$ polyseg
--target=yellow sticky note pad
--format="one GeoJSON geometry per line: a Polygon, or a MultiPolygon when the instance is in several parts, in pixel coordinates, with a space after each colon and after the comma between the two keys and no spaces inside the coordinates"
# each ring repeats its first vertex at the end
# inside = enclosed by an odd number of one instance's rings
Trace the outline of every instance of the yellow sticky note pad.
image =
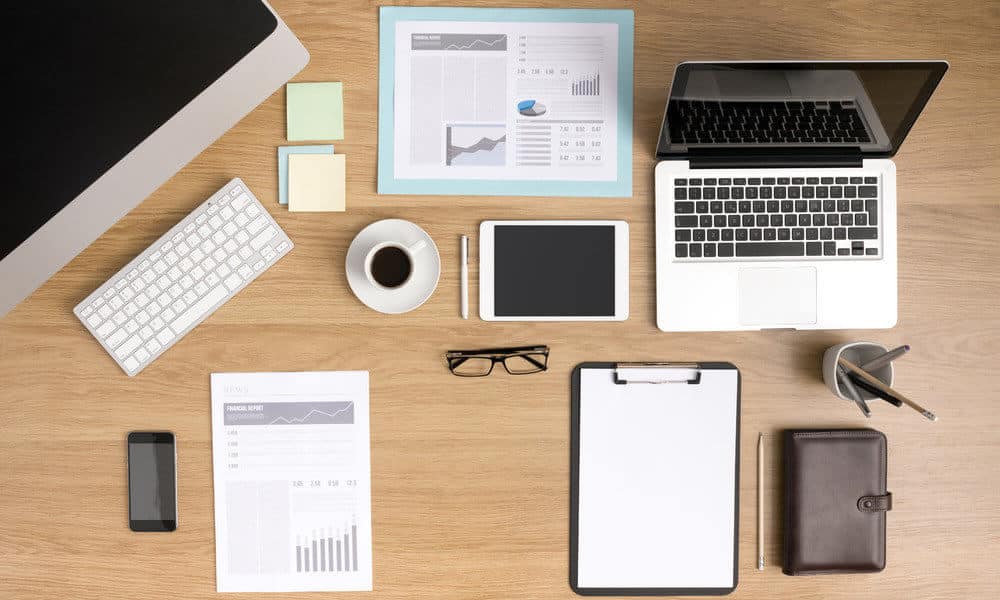
{"type": "Polygon", "coordinates": [[[345,208],[346,187],[345,182],[346,169],[345,154],[289,154],[288,159],[288,210],[294,212],[315,212],[334,211],[343,212],[345,208]]]}

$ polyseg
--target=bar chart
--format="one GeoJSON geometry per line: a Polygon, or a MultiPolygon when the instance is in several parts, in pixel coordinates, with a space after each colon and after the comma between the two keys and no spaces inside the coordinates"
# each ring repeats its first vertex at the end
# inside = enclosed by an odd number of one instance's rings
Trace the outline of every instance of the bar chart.
{"type": "Polygon", "coordinates": [[[572,84],[572,88],[571,92],[573,96],[596,96],[600,95],[600,73],[595,73],[578,77],[572,84]]]}
{"type": "Polygon", "coordinates": [[[356,522],[339,528],[332,527],[312,531],[308,534],[296,536],[295,553],[296,573],[322,572],[354,572],[359,571],[357,527],[356,522]]]}

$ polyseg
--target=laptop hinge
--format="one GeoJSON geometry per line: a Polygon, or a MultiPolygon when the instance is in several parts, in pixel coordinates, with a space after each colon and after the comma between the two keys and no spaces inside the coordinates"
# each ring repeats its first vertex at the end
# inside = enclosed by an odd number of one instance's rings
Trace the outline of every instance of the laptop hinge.
{"type": "Polygon", "coordinates": [[[688,156],[690,167],[696,169],[711,168],[860,168],[863,163],[862,155],[858,153],[828,152],[818,152],[814,149],[807,152],[791,152],[732,154],[717,154],[713,153],[693,154],[688,156]]]}

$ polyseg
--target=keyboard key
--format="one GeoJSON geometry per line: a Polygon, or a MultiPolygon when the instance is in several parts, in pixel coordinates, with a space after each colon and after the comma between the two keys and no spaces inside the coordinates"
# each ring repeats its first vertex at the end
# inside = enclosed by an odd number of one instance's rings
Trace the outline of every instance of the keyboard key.
{"type": "Polygon", "coordinates": [[[877,184],[878,182],[877,178],[869,176],[864,178],[864,184],[877,184]]]}
{"type": "Polygon", "coordinates": [[[718,185],[723,186],[728,186],[732,185],[732,181],[731,178],[720,178],[718,181],[718,185]]]}
{"type": "MultiPolygon", "coordinates": [[[[106,337],[113,332],[116,328],[115,324],[111,321],[106,321],[95,329],[96,334],[103,338],[106,337]]],[[[100,319],[98,317],[97,322],[100,323],[100,319]]]]}
{"type": "Polygon", "coordinates": [[[825,185],[829,185],[834,183],[834,181],[832,177],[823,177],[820,179],[820,183],[825,185]]]}
{"type": "Polygon", "coordinates": [[[739,243],[735,244],[736,257],[770,257],[793,256],[804,256],[804,244],[796,242],[761,242],[759,243],[739,243]]]}
{"type": "Polygon", "coordinates": [[[701,244],[697,243],[693,243],[689,245],[689,253],[690,257],[695,258],[700,258],[702,254],[701,251],[701,244]]]}
{"type": "Polygon", "coordinates": [[[763,230],[759,228],[749,229],[750,239],[752,241],[761,241],[763,236],[763,230]]]}
{"type": "Polygon", "coordinates": [[[848,239],[853,240],[877,240],[878,228],[874,227],[852,227],[848,229],[848,239]]]}
{"type": "Polygon", "coordinates": [[[734,237],[734,230],[730,229],[725,229],[721,231],[721,241],[733,241],[734,237]]]}
{"type": "Polygon", "coordinates": [[[724,211],[727,213],[736,213],[738,210],[738,203],[735,201],[728,201],[724,203],[724,211]]]}
{"type": "Polygon", "coordinates": [[[806,254],[810,256],[816,256],[821,255],[822,251],[822,244],[819,242],[806,242],[806,254]]]}
{"type": "Polygon", "coordinates": [[[737,229],[735,232],[735,239],[738,241],[748,241],[748,229],[737,229]]]}
{"type": "Polygon", "coordinates": [[[780,177],[776,180],[777,185],[788,185],[790,182],[789,178],[785,177],[780,177]]]}
{"type": "Polygon", "coordinates": [[[675,244],[675,257],[680,258],[687,258],[688,254],[687,244],[683,243],[675,244]]]}
{"type": "Polygon", "coordinates": [[[679,215],[675,217],[675,226],[680,228],[681,227],[696,227],[698,222],[698,218],[692,215],[690,216],[683,216],[679,215]]]}
{"type": "Polygon", "coordinates": [[[770,199],[772,196],[772,191],[770,187],[761,187],[758,191],[759,197],[763,199],[770,199]]]}
{"type": "Polygon", "coordinates": [[[801,177],[793,177],[791,183],[794,185],[801,185],[805,184],[805,179],[801,177]]]}
{"type": "Polygon", "coordinates": [[[752,186],[757,186],[761,185],[761,179],[759,178],[749,178],[748,180],[748,184],[752,186]]]}
{"type": "MultiPolygon", "coordinates": [[[[686,186],[687,184],[687,179],[683,178],[678,178],[674,180],[675,187],[676,186],[686,186]]],[[[241,206],[235,208],[242,208],[242,204],[241,206]]],[[[236,201],[234,201],[234,206],[236,203],[236,201]]]]}
{"type": "Polygon", "coordinates": [[[714,258],[716,255],[716,245],[711,243],[707,243],[703,245],[703,256],[707,258],[714,258]]]}
{"type": "Polygon", "coordinates": [[[868,215],[868,224],[873,226],[878,224],[878,219],[877,200],[865,200],[865,209],[868,215]]]}
{"type": "Polygon", "coordinates": [[[107,346],[113,349],[117,347],[120,344],[128,337],[128,333],[123,329],[117,329],[111,336],[106,339],[107,346]]]}
{"type": "Polygon", "coordinates": [[[704,228],[712,227],[712,216],[708,215],[701,215],[698,222],[700,227],[706,227],[704,228]]]}
{"type": "Polygon", "coordinates": [[[770,216],[769,224],[773,227],[780,227],[783,223],[783,216],[779,214],[775,214],[770,216]]]}
{"type": "Polygon", "coordinates": [[[784,200],[780,202],[780,210],[785,213],[789,213],[793,211],[794,206],[794,202],[791,200],[784,200]]]}
{"type": "MultiPolygon", "coordinates": [[[[727,222],[725,215],[715,215],[713,218],[713,226],[717,228],[721,228],[726,226],[727,222]]],[[[268,248],[266,245],[264,248],[268,248]]]]}
{"type": "Polygon", "coordinates": [[[136,370],[140,365],[139,361],[135,358],[130,356],[123,360],[123,365],[127,371],[132,372],[136,370]]]}
{"type": "Polygon", "coordinates": [[[774,188],[774,198],[778,199],[782,199],[786,198],[786,188],[782,187],[774,188]]]}
{"type": "Polygon", "coordinates": [[[138,335],[133,335],[114,350],[117,357],[120,358],[124,358],[132,354],[142,343],[142,339],[138,335]]]}
{"type": "Polygon", "coordinates": [[[820,199],[824,199],[828,198],[829,194],[828,188],[822,186],[815,188],[815,193],[816,197],[820,199]]]}
{"type": "Polygon", "coordinates": [[[850,255],[850,251],[851,252],[849,248],[841,248],[837,250],[838,257],[839,256],[846,256],[850,255]]]}
{"type": "Polygon", "coordinates": [[[835,183],[838,184],[847,184],[849,181],[847,177],[836,177],[835,179],[835,183]]]}
{"type": "Polygon", "coordinates": [[[229,295],[223,286],[217,286],[208,293],[175,319],[168,329],[172,329],[178,336],[189,327],[197,322],[213,308],[216,304],[225,299],[229,295]]]}
{"type": "Polygon", "coordinates": [[[850,213],[840,214],[840,219],[841,225],[850,226],[854,225],[853,214],[850,213]]]}
{"type": "Polygon", "coordinates": [[[685,201],[681,202],[674,202],[674,212],[677,214],[689,214],[694,212],[694,203],[689,201],[685,201]]]}
{"type": "Polygon", "coordinates": [[[718,229],[712,229],[707,232],[707,240],[711,242],[719,242],[720,233],[718,229]]]}
{"type": "Polygon", "coordinates": [[[695,212],[701,214],[708,213],[709,209],[709,203],[706,201],[700,201],[695,203],[695,212]]]}
{"type": "Polygon", "coordinates": [[[814,188],[806,186],[801,188],[803,198],[810,199],[814,197],[815,193],[814,188]]]}
{"type": "Polygon", "coordinates": [[[815,177],[807,177],[806,180],[806,184],[811,185],[815,185],[820,183],[819,178],[815,177]]]}
{"type": "Polygon", "coordinates": [[[877,186],[860,186],[858,189],[858,198],[876,198],[878,194],[878,190],[877,186]]]}
{"type": "Polygon", "coordinates": [[[744,178],[734,178],[732,183],[736,186],[743,186],[747,185],[747,180],[744,178]]]}
{"type": "Polygon", "coordinates": [[[715,188],[702,188],[702,195],[703,199],[708,200],[715,200],[715,188]]]}
{"type": "Polygon", "coordinates": [[[844,198],[855,198],[857,195],[857,188],[852,186],[844,187],[844,198]]]}
{"type": "Polygon", "coordinates": [[[825,218],[823,214],[812,214],[812,220],[811,224],[817,227],[825,225],[825,218]]]}
{"type": "MultiPolygon", "coordinates": [[[[249,279],[252,277],[253,273],[252,269],[248,265],[244,265],[239,268],[237,272],[245,279],[249,279]]],[[[704,231],[700,230],[698,233],[700,232],[702,237],[700,241],[704,241],[704,231]]],[[[698,240],[698,236],[696,234],[695,239],[698,240]]]]}
{"type": "Polygon", "coordinates": [[[830,188],[830,197],[836,199],[843,198],[843,188],[839,186],[834,186],[830,188]]]}
{"type": "Polygon", "coordinates": [[[856,199],[851,201],[851,212],[860,212],[864,210],[864,201],[860,199],[856,199]]]}
{"type": "MultiPolygon", "coordinates": [[[[710,212],[714,214],[715,213],[723,213],[723,203],[720,201],[711,201],[710,204],[710,212]]],[[[270,230],[273,236],[273,228],[267,229],[253,241],[255,242],[265,233],[270,230]]],[[[256,246],[255,249],[259,249],[256,246]]]]}
{"type": "Polygon", "coordinates": [[[717,195],[718,199],[723,200],[728,200],[730,197],[729,188],[725,187],[722,187],[717,189],[717,195]]]}
{"type": "Polygon", "coordinates": [[[700,178],[691,178],[689,181],[689,185],[694,186],[701,186],[702,184],[702,179],[700,178]]]}
{"type": "Polygon", "coordinates": [[[753,208],[753,212],[758,213],[765,212],[766,208],[766,202],[758,200],[752,203],[753,208]]]}
{"type": "Polygon", "coordinates": [[[856,226],[864,226],[868,225],[867,218],[867,213],[860,213],[855,215],[854,220],[856,226]]]}
{"type": "Polygon", "coordinates": [[[800,198],[801,194],[801,188],[795,187],[788,187],[788,197],[792,199],[796,199],[800,198]]]}
{"type": "Polygon", "coordinates": [[[675,187],[674,194],[675,200],[687,200],[687,189],[683,188],[675,187]]]}
{"type": "Polygon", "coordinates": [[[771,213],[778,212],[780,207],[780,203],[775,200],[771,200],[766,202],[766,210],[771,213]]]}
{"type": "Polygon", "coordinates": [[[865,253],[865,254],[870,256],[874,256],[878,254],[878,249],[876,248],[866,248],[865,253]]]}
{"type": "Polygon", "coordinates": [[[256,234],[265,227],[268,221],[264,216],[261,216],[256,219],[248,224],[246,228],[250,234],[256,234]]]}
{"type": "Polygon", "coordinates": [[[790,228],[782,228],[777,230],[777,240],[790,240],[790,228]]]}
{"type": "MultiPolygon", "coordinates": [[[[694,200],[701,200],[701,188],[690,188],[688,195],[689,199],[694,200]]],[[[258,218],[259,221],[263,218],[258,218]]]]}
{"type": "Polygon", "coordinates": [[[730,194],[732,199],[740,200],[744,198],[743,188],[734,187],[730,189],[730,194]]]}
{"type": "Polygon", "coordinates": [[[777,239],[777,230],[773,228],[766,228],[763,233],[763,241],[773,241],[777,239]]]}
{"type": "Polygon", "coordinates": [[[769,223],[769,218],[765,213],[760,215],[756,215],[756,221],[755,223],[757,227],[766,227],[769,223]]]}
{"type": "Polygon", "coordinates": [[[757,198],[757,188],[749,187],[744,190],[745,197],[752,200],[757,198]]]}
{"type": "Polygon", "coordinates": [[[839,240],[846,240],[846,228],[842,227],[834,228],[834,239],[839,240]]]}
{"type": "Polygon", "coordinates": [[[832,240],[833,229],[829,227],[824,227],[820,229],[820,240],[832,240]]]}
{"type": "Polygon", "coordinates": [[[717,252],[719,257],[734,257],[734,244],[730,243],[720,243],[717,248],[717,252]]]}
{"type": "Polygon", "coordinates": [[[686,242],[690,241],[691,237],[691,230],[687,229],[676,229],[675,232],[675,241],[682,242],[686,242]]]}

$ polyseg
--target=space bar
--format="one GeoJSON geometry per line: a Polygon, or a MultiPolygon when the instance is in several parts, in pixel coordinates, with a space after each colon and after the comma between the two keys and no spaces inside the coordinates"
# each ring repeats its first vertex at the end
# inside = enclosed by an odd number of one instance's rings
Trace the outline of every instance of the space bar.
{"type": "Polygon", "coordinates": [[[804,256],[804,243],[800,242],[759,242],[757,243],[737,243],[735,248],[737,257],[762,257],[785,256],[804,256]]]}
{"type": "Polygon", "coordinates": [[[220,301],[226,298],[228,293],[225,287],[220,284],[203,297],[197,301],[186,311],[171,323],[171,327],[176,335],[180,335],[190,326],[196,323],[205,315],[220,301]]]}

